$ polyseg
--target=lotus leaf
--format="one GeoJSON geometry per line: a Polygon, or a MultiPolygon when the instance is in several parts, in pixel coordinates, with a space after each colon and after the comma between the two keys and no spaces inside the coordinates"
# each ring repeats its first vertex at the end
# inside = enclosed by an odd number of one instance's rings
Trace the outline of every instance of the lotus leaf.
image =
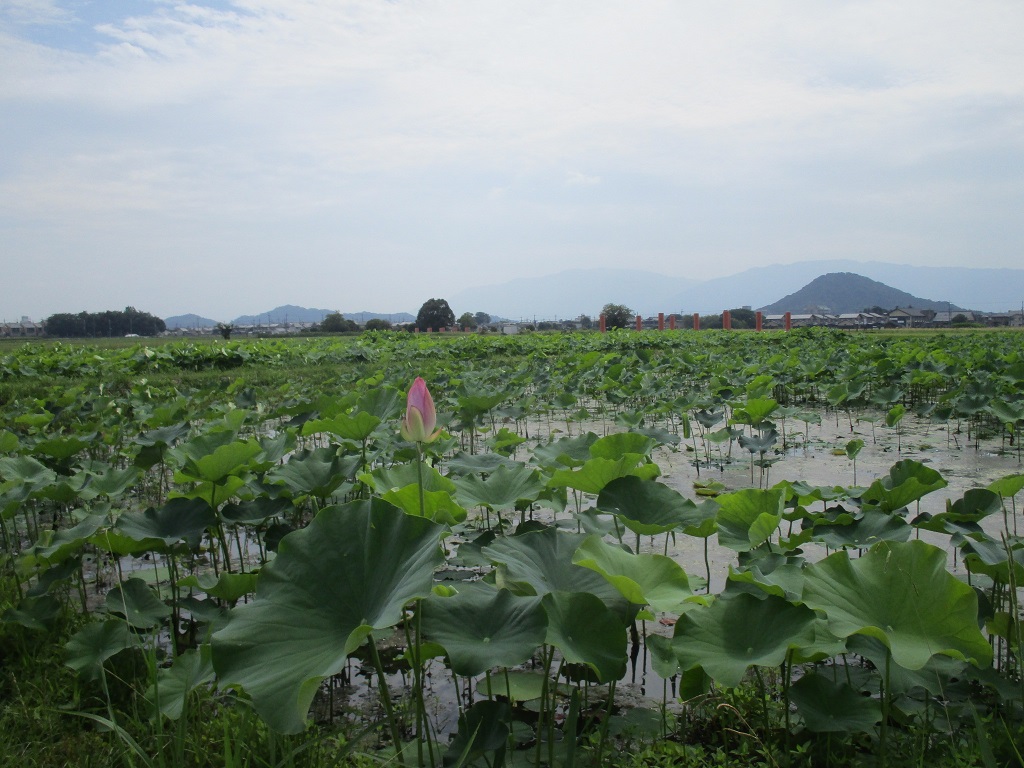
{"type": "Polygon", "coordinates": [[[593,670],[601,683],[620,679],[626,672],[626,624],[595,595],[585,592],[558,592],[547,593],[541,600],[548,617],[547,643],[559,649],[566,661],[585,664],[593,670]]]}
{"type": "Polygon", "coordinates": [[[160,669],[157,673],[157,682],[146,691],[146,699],[156,712],[172,720],[176,720],[181,717],[189,694],[201,685],[212,683],[215,677],[210,654],[210,646],[205,644],[196,649],[190,649],[175,658],[171,667],[160,669]]]}
{"type": "Polygon", "coordinates": [[[839,732],[844,733],[873,732],[875,726],[881,719],[881,708],[878,699],[866,697],[844,682],[838,684],[821,674],[807,674],[792,685],[790,695],[805,726],[810,731],[818,733],[839,732]]]}
{"type": "Polygon", "coordinates": [[[589,536],[582,543],[573,556],[574,563],[595,571],[609,581],[627,600],[636,605],[649,605],[656,611],[681,613],[687,600],[693,596],[687,575],[681,566],[670,558],[655,554],[633,554],[616,545],[605,542],[598,536],[589,536]]]}
{"type": "Polygon", "coordinates": [[[640,535],[654,535],[697,522],[697,505],[663,483],[630,475],[612,480],[601,491],[596,505],[600,511],[618,516],[629,529],[640,535]]]}
{"type": "Polygon", "coordinates": [[[768,540],[776,530],[782,518],[784,502],[784,491],[780,489],[747,489],[718,496],[716,500],[720,507],[717,518],[719,543],[724,546],[739,552],[747,551],[758,546],[768,540]]]}
{"type": "Polygon", "coordinates": [[[806,568],[803,603],[826,614],[830,630],[839,637],[862,634],[877,638],[887,645],[895,662],[908,669],[921,669],[937,652],[987,665],[991,660],[991,648],[977,627],[977,597],[973,590],[946,571],[946,553],[940,549],[921,541],[880,542],[859,559],[852,560],[846,551],[836,553],[806,568]]]}
{"type": "Polygon", "coordinates": [[[123,616],[129,625],[137,629],[152,629],[171,614],[171,609],[159,599],[145,582],[138,578],[129,578],[108,592],[106,598],[106,607],[109,612],[123,616]]]}
{"type": "Polygon", "coordinates": [[[513,667],[527,661],[544,641],[547,628],[547,617],[538,597],[518,597],[508,591],[483,585],[470,586],[451,597],[429,597],[420,604],[422,612],[422,630],[424,637],[441,645],[449,656],[452,670],[459,675],[476,676],[496,666],[513,667]]]}
{"type": "Polygon", "coordinates": [[[430,594],[432,571],[443,560],[439,542],[443,528],[423,518],[412,517],[383,502],[359,501],[322,510],[307,527],[282,538],[277,557],[260,570],[255,600],[232,610],[224,627],[213,635],[213,661],[221,686],[241,686],[252,698],[254,707],[275,730],[292,733],[302,730],[307,710],[322,679],[341,671],[349,654],[359,647],[373,630],[391,627],[400,619],[406,603],[430,594]]]}
{"type": "Polygon", "coordinates": [[[738,687],[750,665],[777,666],[785,659],[790,649],[811,645],[815,642],[814,626],[816,619],[814,611],[768,594],[762,600],[745,592],[721,597],[710,606],[686,613],[677,622],[672,644],[683,670],[700,667],[717,682],[726,687],[738,687]]]}
{"type": "Polygon", "coordinates": [[[532,502],[543,492],[545,485],[538,471],[523,465],[512,468],[503,465],[498,467],[486,478],[475,475],[457,478],[453,481],[456,487],[457,497],[463,506],[484,506],[496,511],[513,508],[520,502],[532,502]]]}
{"type": "Polygon", "coordinates": [[[159,539],[165,546],[170,546],[179,541],[186,540],[192,548],[197,547],[204,532],[217,523],[216,516],[207,502],[201,499],[172,498],[158,509],[149,508],[144,511],[130,511],[121,515],[114,526],[116,531],[139,541],[150,539],[159,539]]]}

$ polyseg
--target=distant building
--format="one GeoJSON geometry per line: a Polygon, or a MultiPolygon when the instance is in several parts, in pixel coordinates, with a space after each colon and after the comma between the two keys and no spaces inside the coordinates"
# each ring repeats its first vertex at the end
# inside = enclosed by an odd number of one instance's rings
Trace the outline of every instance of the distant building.
{"type": "Polygon", "coordinates": [[[5,321],[0,324],[0,337],[7,338],[31,338],[45,336],[45,328],[44,324],[31,321],[27,316],[22,316],[21,320],[17,322],[9,322],[5,321]]]}
{"type": "Polygon", "coordinates": [[[932,310],[909,307],[898,307],[889,312],[889,320],[894,323],[908,328],[915,327],[926,327],[930,325],[936,313],[932,310]]]}

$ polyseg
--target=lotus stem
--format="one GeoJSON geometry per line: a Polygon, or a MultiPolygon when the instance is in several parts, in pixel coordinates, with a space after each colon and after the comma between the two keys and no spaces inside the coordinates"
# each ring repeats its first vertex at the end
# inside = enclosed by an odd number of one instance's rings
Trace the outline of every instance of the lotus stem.
{"type": "Polygon", "coordinates": [[[371,633],[368,641],[372,662],[377,673],[379,694],[388,719],[389,726],[399,764],[405,768],[405,759],[400,732],[391,700],[383,666],[377,649],[375,641],[371,633]]]}

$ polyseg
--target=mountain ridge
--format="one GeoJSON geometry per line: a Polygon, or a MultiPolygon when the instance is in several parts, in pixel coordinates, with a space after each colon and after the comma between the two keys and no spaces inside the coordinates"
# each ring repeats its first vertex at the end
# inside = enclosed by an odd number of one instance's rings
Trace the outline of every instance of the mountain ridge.
{"type": "Polygon", "coordinates": [[[947,302],[922,298],[855,273],[847,272],[834,272],[819,276],[798,290],[769,305],[760,308],[764,313],[781,313],[787,311],[796,313],[823,312],[834,314],[855,313],[876,306],[888,309],[899,307],[913,307],[921,309],[946,310],[959,310],[963,308],[947,302]]]}

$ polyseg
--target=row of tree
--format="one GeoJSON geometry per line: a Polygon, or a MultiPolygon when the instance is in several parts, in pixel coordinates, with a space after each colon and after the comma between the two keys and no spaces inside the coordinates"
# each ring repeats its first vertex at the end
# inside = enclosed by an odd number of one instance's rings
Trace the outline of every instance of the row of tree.
{"type": "MultiPolygon", "coordinates": [[[[606,304],[602,309],[607,328],[625,328],[634,326],[636,315],[632,309],[624,305],[618,304],[606,304]]],[[[756,312],[748,308],[734,308],[729,310],[731,318],[731,325],[733,329],[751,329],[756,327],[756,312]]],[[[722,329],[722,314],[711,314],[709,315],[700,315],[700,329],[722,329]]],[[[693,329],[693,314],[672,314],[676,321],[676,329],[693,329]]]]}
{"type": "Polygon", "coordinates": [[[55,337],[106,337],[132,335],[147,336],[158,335],[167,329],[164,320],[130,306],[121,311],[109,311],[93,313],[81,312],[77,314],[61,313],[51,315],[44,322],[47,335],[55,337]]]}

